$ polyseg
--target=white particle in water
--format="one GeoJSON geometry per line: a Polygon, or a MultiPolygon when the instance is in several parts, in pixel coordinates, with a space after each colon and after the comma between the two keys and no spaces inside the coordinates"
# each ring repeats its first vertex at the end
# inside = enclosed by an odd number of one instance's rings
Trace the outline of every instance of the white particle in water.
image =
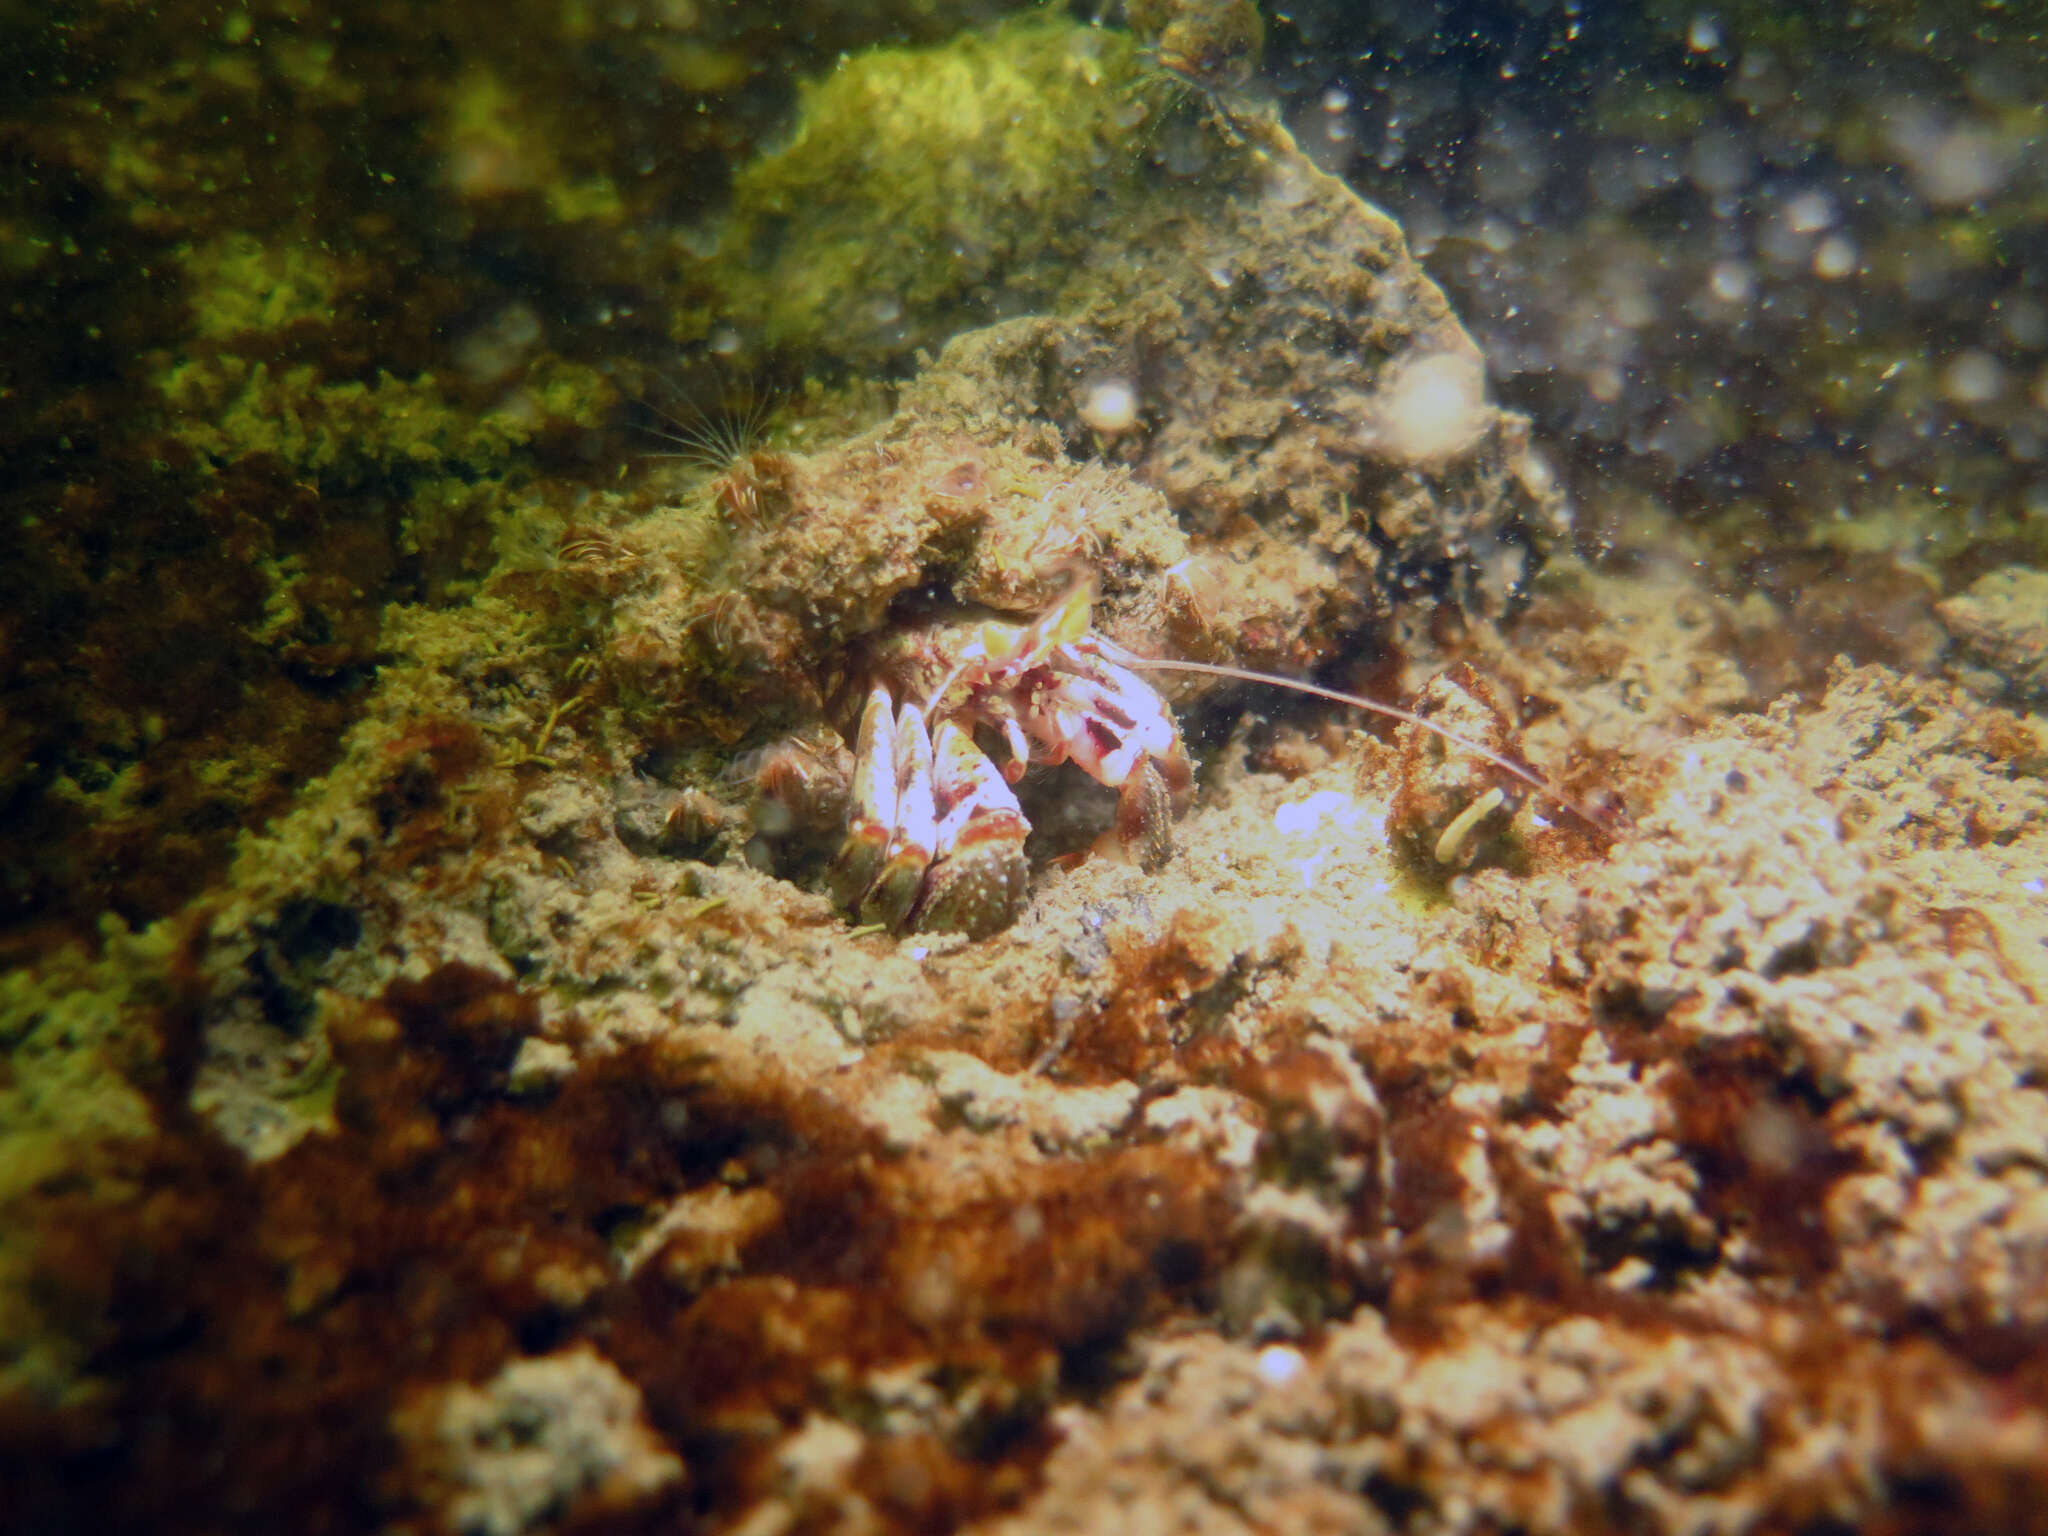
{"type": "Polygon", "coordinates": [[[1405,464],[1444,463],[1472,449],[1494,417],[1486,402],[1484,365],[1477,356],[1461,352],[1438,352],[1387,369],[1374,401],[1375,415],[1362,434],[1370,448],[1405,464]]]}
{"type": "Polygon", "coordinates": [[[2005,371],[1996,358],[1981,350],[1972,348],[1959,353],[1948,363],[1941,376],[1942,394],[1952,403],[1964,405],[1981,405],[1990,403],[2003,394],[2006,384],[2005,371]]]}
{"type": "Polygon", "coordinates": [[[1113,437],[1130,430],[1138,421],[1138,398],[1131,384],[1123,379],[1105,379],[1093,384],[1082,399],[1079,413],[1082,421],[1093,431],[1104,436],[1113,437]]]}
{"type": "Polygon", "coordinates": [[[1709,273],[1709,288],[1717,299],[1730,304],[1745,304],[1753,297],[1755,284],[1752,271],[1746,263],[1733,260],[1725,260],[1716,263],[1709,273]]]}
{"type": "Polygon", "coordinates": [[[1798,193],[1787,200],[1784,207],[1784,219],[1787,226],[1798,234],[1814,234],[1828,228],[1835,222],[1836,212],[1833,200],[1827,193],[1816,189],[1809,189],[1798,193]]]}
{"type": "Polygon", "coordinates": [[[1858,256],[1854,243],[1844,236],[1837,234],[1824,239],[1815,250],[1812,261],[1812,270],[1817,277],[1828,280],[1840,279],[1855,272],[1858,256]]]}
{"type": "Polygon", "coordinates": [[[1288,1345],[1274,1344],[1260,1350],[1257,1357],[1257,1370],[1263,1381],[1270,1386],[1282,1386],[1299,1375],[1307,1362],[1300,1351],[1288,1345]]]}
{"type": "Polygon", "coordinates": [[[1904,112],[1886,128],[1886,138],[1925,199],[1943,207],[1959,207],[1990,196],[2002,189],[2023,157],[2020,142],[1984,124],[1941,122],[1924,112],[1904,112]]]}

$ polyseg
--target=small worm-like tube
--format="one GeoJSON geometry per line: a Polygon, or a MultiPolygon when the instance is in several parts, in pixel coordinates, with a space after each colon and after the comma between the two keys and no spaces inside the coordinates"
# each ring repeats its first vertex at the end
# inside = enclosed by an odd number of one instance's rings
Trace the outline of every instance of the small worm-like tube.
{"type": "Polygon", "coordinates": [[[1467,806],[1443,831],[1435,844],[1434,855],[1439,864],[1452,865],[1459,857],[1465,843],[1481,821],[1502,804],[1506,797],[1500,786],[1494,786],[1467,806]]]}

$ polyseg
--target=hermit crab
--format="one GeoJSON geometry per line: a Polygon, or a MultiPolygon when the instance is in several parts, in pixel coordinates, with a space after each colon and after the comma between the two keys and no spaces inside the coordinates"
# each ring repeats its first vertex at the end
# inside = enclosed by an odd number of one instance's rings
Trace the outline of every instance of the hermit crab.
{"type": "Polygon", "coordinates": [[[1023,847],[1029,826],[1012,787],[1031,763],[1072,762],[1119,794],[1117,831],[1145,868],[1157,868],[1171,854],[1171,820],[1192,797],[1193,771],[1170,709],[1137,671],[1138,659],[1090,629],[1093,587],[1084,581],[1048,612],[1027,624],[991,619],[906,632],[880,658],[858,727],[849,829],[830,876],[837,898],[864,923],[958,931],[977,938],[1009,926],[1021,907],[1028,877],[1023,847]],[[1001,739],[1005,756],[1000,768],[975,741],[978,726],[1001,739]]]}
{"type": "Polygon", "coordinates": [[[1538,794],[1604,837],[1614,814],[1583,809],[1518,758],[1414,711],[1292,679],[1219,664],[1140,658],[1092,630],[1093,583],[1084,580],[1047,612],[1027,624],[997,619],[948,623],[894,633],[878,652],[856,739],[848,829],[829,874],[836,899],[862,923],[987,935],[1009,926],[1021,910],[1029,876],[1023,845],[1030,828],[1013,788],[1030,765],[1073,762],[1119,795],[1116,826],[1121,840],[1147,871],[1163,866],[1172,853],[1172,821],[1192,799],[1193,769],[1170,708],[1141,674],[1151,669],[1190,672],[1276,686],[1335,701],[1405,723],[1486,765],[1497,782],[1435,836],[1435,858],[1451,866],[1476,822],[1494,812],[1508,797],[1501,783],[1538,794]],[[1001,766],[976,741],[980,729],[1002,741],[1001,766]]]}

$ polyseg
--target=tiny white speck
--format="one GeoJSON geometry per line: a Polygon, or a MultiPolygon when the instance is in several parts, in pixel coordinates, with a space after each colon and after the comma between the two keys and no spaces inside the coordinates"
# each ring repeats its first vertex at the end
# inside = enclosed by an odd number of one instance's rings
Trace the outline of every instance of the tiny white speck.
{"type": "Polygon", "coordinates": [[[1708,285],[1715,298],[1729,304],[1747,303],[1754,295],[1754,275],[1746,263],[1733,260],[1725,260],[1715,264],[1709,271],[1708,285]]]}
{"type": "Polygon", "coordinates": [[[929,948],[925,946],[913,946],[909,952],[911,958],[916,961],[921,961],[929,955],[929,948]]]}
{"type": "Polygon", "coordinates": [[[1257,1357],[1257,1369],[1262,1379],[1269,1385],[1278,1386],[1286,1384],[1301,1372],[1306,1362],[1301,1353],[1291,1346],[1275,1344],[1262,1348],[1257,1357]]]}
{"type": "Polygon", "coordinates": [[[1824,239],[1815,250],[1812,260],[1812,269],[1817,277],[1832,280],[1848,276],[1855,270],[1857,261],[1856,246],[1846,237],[1835,233],[1824,239]]]}
{"type": "Polygon", "coordinates": [[[2022,883],[2022,889],[2028,893],[2038,895],[2043,894],[2044,890],[2048,890],[2048,885],[2041,877],[2034,877],[2022,883]]]}

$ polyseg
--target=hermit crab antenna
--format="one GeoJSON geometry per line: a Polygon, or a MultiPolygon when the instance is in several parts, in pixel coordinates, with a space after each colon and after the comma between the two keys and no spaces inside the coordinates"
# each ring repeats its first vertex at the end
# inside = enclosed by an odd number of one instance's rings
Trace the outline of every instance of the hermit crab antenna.
{"type": "Polygon", "coordinates": [[[1146,669],[1206,675],[1251,683],[1269,685],[1321,698],[1411,725],[1431,733],[1451,745],[1480,757],[1603,835],[1612,830],[1606,820],[1559,791],[1536,770],[1410,710],[1359,695],[1295,679],[1224,664],[1127,656],[1124,664],[1146,669]]]}

